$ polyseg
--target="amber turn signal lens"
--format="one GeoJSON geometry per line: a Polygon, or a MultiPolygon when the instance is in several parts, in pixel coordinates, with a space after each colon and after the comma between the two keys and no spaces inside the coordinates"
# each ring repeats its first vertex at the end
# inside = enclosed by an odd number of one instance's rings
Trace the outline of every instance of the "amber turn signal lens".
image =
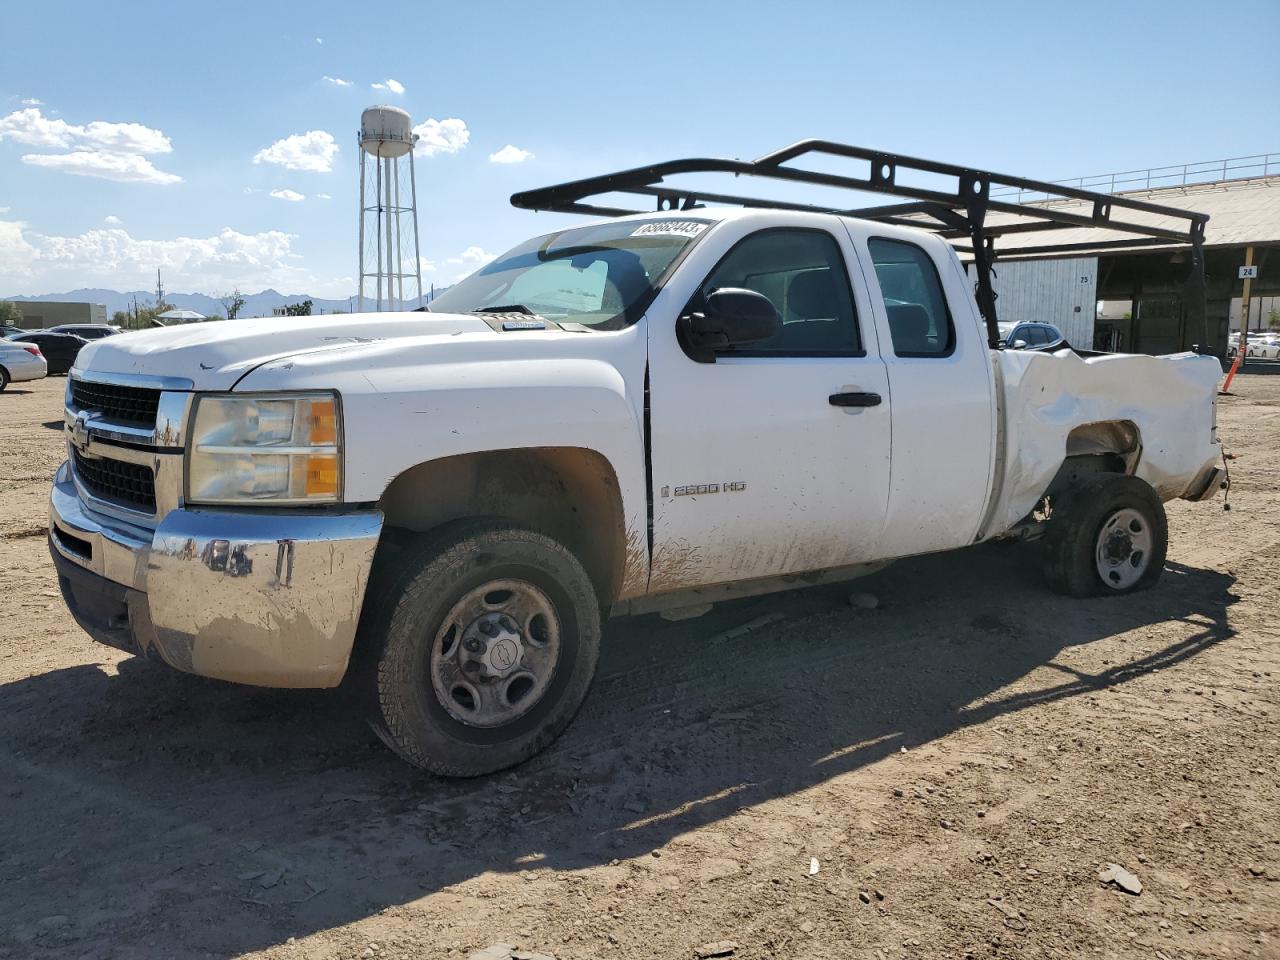
{"type": "Polygon", "coordinates": [[[306,496],[336,495],[338,491],[338,460],[337,455],[311,455],[306,458],[306,496]]]}
{"type": "Polygon", "coordinates": [[[310,445],[317,446],[337,444],[336,404],[333,400],[312,400],[310,404],[310,445]]]}

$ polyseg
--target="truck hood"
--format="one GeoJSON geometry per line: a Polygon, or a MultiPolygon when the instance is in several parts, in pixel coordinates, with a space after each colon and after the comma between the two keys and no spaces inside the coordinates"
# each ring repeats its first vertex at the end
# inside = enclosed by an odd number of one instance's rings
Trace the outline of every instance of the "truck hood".
{"type": "Polygon", "coordinates": [[[126,333],[94,341],[80,350],[73,372],[92,379],[94,374],[161,376],[188,380],[196,390],[228,390],[248,372],[265,363],[302,354],[349,349],[354,345],[401,340],[415,342],[462,337],[490,338],[499,336],[479,316],[406,312],[250,319],[210,322],[126,333]]]}

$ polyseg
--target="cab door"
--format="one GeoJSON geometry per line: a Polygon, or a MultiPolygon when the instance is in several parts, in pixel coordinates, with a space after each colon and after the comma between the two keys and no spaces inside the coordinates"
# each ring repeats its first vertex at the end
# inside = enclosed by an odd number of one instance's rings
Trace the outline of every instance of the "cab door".
{"type": "Polygon", "coordinates": [[[880,546],[884,559],[951,549],[974,542],[991,488],[996,430],[996,408],[993,369],[983,324],[955,254],[944,241],[912,230],[847,220],[848,233],[868,264],[867,272],[893,403],[893,454],[888,511],[880,546]]]}
{"type": "Polygon", "coordinates": [[[698,244],[648,313],[651,473],[653,509],[651,593],[835,567],[875,559],[887,505],[890,471],[890,400],[886,370],[879,356],[870,303],[857,270],[848,270],[853,244],[832,217],[745,214],[720,223],[698,244]],[[783,322],[770,340],[720,352],[713,363],[695,362],[677,342],[676,318],[714,290],[727,287],[751,289],[771,299],[783,322]]]}

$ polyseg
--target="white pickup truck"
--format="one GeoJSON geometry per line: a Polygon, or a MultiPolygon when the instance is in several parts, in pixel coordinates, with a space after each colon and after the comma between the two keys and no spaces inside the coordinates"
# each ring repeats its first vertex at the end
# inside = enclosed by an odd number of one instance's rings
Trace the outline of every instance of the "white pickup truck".
{"type": "Polygon", "coordinates": [[[525,760],[560,735],[582,703],[595,670],[603,614],[639,613],[855,576],[897,558],[1042,533],[1049,584],[1074,595],[1125,594],[1159,578],[1167,544],[1163,500],[1209,498],[1222,486],[1214,408],[1220,365],[1211,356],[1099,356],[995,350],[955,247],[927,229],[818,211],[686,206],[620,217],[541,235],[497,258],[419,312],[249,320],[131,333],[86,345],[67,381],[67,457],[51,489],[50,545],[65,599],[78,622],[96,639],[207,677],[275,687],[333,687],[350,672],[368,686],[372,722],[387,745],[410,762],[446,775],[479,775],[525,760]]]}

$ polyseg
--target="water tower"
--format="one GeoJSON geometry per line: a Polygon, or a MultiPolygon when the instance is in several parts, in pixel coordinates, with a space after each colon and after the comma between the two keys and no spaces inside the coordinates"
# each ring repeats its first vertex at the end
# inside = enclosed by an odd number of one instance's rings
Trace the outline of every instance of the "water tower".
{"type": "Polygon", "coordinates": [[[396,310],[405,308],[405,280],[413,281],[410,292],[420,308],[423,302],[413,153],[417,136],[412,131],[412,122],[408,112],[393,106],[372,106],[362,112],[360,134],[359,310],[363,312],[367,300],[376,304],[376,310],[396,310]],[[406,229],[410,225],[412,232],[412,250],[408,271],[402,250],[407,246],[406,229]],[[400,182],[407,163],[407,206],[402,195],[400,182]],[[373,289],[367,293],[371,280],[373,289]]]}

